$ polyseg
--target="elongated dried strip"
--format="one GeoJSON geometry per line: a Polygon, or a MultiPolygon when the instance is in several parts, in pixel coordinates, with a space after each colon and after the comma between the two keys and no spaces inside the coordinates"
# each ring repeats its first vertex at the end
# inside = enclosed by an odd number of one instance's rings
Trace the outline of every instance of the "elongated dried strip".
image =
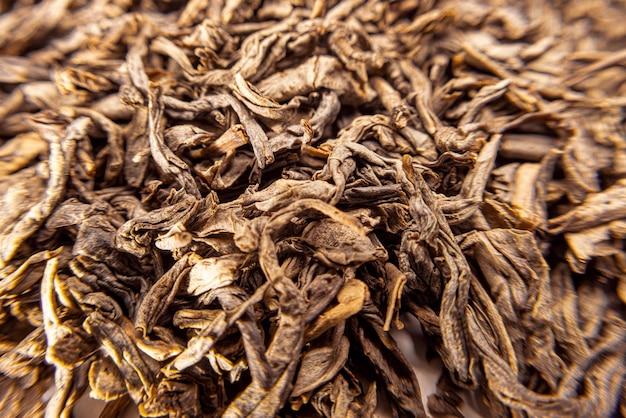
{"type": "Polygon", "coordinates": [[[73,160],[76,147],[76,141],[86,134],[88,118],[78,118],[68,126],[63,138],[47,129],[42,131],[41,135],[48,140],[50,145],[49,166],[50,171],[47,188],[41,199],[8,231],[0,239],[0,268],[5,266],[16,254],[20,246],[46,219],[61,199],[73,160]]]}
{"type": "Polygon", "coordinates": [[[346,337],[342,337],[340,342],[334,347],[323,347],[318,349],[314,349],[304,354],[291,396],[296,397],[316,388],[327,381],[336,374],[344,364],[348,357],[349,342],[346,337]]]}
{"type": "Polygon", "coordinates": [[[4,54],[15,55],[20,53],[28,47],[30,43],[39,39],[53,29],[63,18],[65,11],[71,5],[71,0],[47,0],[36,5],[30,6],[28,12],[24,13],[24,9],[17,11],[19,12],[5,14],[0,20],[0,34],[2,38],[0,42],[0,52],[4,54]],[[26,28],[21,30],[16,30],[17,27],[26,28]]]}
{"type": "Polygon", "coordinates": [[[354,318],[350,321],[353,328],[356,323],[367,321],[367,325],[359,327],[356,331],[357,342],[362,346],[364,353],[385,384],[387,390],[398,407],[402,409],[404,413],[417,417],[422,417],[426,416],[421,400],[421,392],[419,384],[414,374],[408,371],[409,367],[405,358],[398,348],[395,341],[388,336],[383,330],[382,321],[368,321],[364,318],[354,318]],[[374,335],[366,335],[371,331],[374,335]]]}
{"type": "Polygon", "coordinates": [[[30,284],[23,284],[28,269],[34,265],[50,259],[59,255],[63,248],[58,249],[53,251],[45,251],[33,254],[14,271],[10,274],[2,278],[0,282],[0,295],[6,295],[12,292],[17,288],[22,286],[27,288],[31,288],[30,284]]]}
{"type": "Polygon", "coordinates": [[[225,99],[237,114],[241,123],[246,130],[247,135],[253,148],[257,161],[258,168],[264,168],[265,166],[274,162],[274,156],[268,142],[267,136],[262,128],[238,100],[231,96],[225,96],[225,99]]]}
{"type": "Polygon", "coordinates": [[[552,233],[570,232],[577,232],[583,228],[593,226],[610,221],[622,218],[626,210],[626,182],[620,180],[614,185],[599,193],[590,195],[582,204],[570,212],[555,218],[549,220],[549,226],[552,233]]]}
{"type": "Polygon", "coordinates": [[[5,176],[17,171],[27,166],[39,155],[45,153],[48,149],[48,144],[35,132],[29,133],[21,134],[3,144],[0,148],[0,156],[3,160],[0,163],[0,176],[5,176]]]}
{"type": "Polygon", "coordinates": [[[35,386],[42,377],[43,368],[46,351],[46,336],[42,325],[24,337],[20,342],[0,356],[0,369],[5,379],[18,382],[22,388],[29,388],[35,386]]]}
{"type": "Polygon", "coordinates": [[[361,310],[366,299],[369,295],[366,285],[362,282],[351,278],[339,291],[337,295],[338,305],[331,308],[319,315],[315,322],[308,327],[304,336],[307,341],[315,339],[331,328],[336,326],[361,310]]]}
{"type": "Polygon", "coordinates": [[[144,336],[152,331],[153,326],[156,324],[174,299],[182,281],[195,263],[201,259],[195,254],[190,252],[177,261],[172,268],[156,281],[152,287],[144,297],[139,305],[134,322],[136,328],[140,330],[144,336]]]}
{"type": "Polygon", "coordinates": [[[85,327],[94,337],[103,342],[103,346],[120,371],[124,378],[131,397],[136,402],[142,399],[145,393],[149,392],[155,380],[155,376],[131,337],[125,332],[121,326],[103,316],[97,312],[93,312],[86,318],[85,327]]]}
{"type": "Polygon", "coordinates": [[[173,153],[167,146],[163,138],[162,117],[164,106],[160,99],[161,93],[159,87],[150,89],[148,97],[148,122],[150,150],[155,161],[163,172],[175,176],[188,193],[197,198],[200,198],[198,187],[190,173],[188,165],[173,153]]]}
{"type": "Polygon", "coordinates": [[[233,311],[228,314],[224,312],[220,312],[214,320],[207,326],[202,329],[199,335],[190,339],[184,351],[178,355],[168,367],[172,370],[183,370],[197,363],[213,346],[219,337],[252,306],[263,298],[264,293],[269,285],[269,282],[264,285],[260,286],[250,298],[233,311]]]}

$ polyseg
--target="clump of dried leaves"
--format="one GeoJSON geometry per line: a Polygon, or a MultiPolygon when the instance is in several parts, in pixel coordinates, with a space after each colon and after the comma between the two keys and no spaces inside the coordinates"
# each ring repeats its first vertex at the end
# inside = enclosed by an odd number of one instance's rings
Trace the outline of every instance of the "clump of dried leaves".
{"type": "Polygon", "coordinates": [[[394,416],[425,416],[418,381],[387,330],[403,326],[399,314],[415,316],[447,369],[428,405],[432,415],[459,417],[457,387],[480,391],[493,416],[605,416],[626,411],[626,313],[626,150],[623,109],[626,104],[626,5],[608,0],[514,1],[248,0],[140,1],[0,1],[0,284],[0,416],[70,416],[75,401],[85,394],[108,402],[103,415],[114,416],[132,399],[142,416],[371,416],[382,401],[394,416]]]}

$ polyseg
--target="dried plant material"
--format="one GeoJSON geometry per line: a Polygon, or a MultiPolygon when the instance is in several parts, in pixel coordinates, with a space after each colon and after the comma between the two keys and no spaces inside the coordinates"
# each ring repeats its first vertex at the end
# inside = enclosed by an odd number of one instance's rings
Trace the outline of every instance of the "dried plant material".
{"type": "Polygon", "coordinates": [[[124,380],[118,369],[109,357],[104,357],[93,362],[89,369],[89,383],[91,388],[90,397],[103,400],[108,402],[119,398],[123,396],[127,393],[125,386],[124,380]]]}
{"type": "Polygon", "coordinates": [[[310,327],[305,334],[305,340],[312,340],[319,336],[326,331],[336,326],[361,310],[368,295],[366,286],[360,281],[351,278],[340,290],[336,296],[338,304],[320,315],[310,327]]]}
{"type": "Polygon", "coordinates": [[[0,3],[0,416],[71,416],[76,400],[85,395],[107,402],[101,417],[116,416],[128,405],[146,417],[200,416],[255,417],[286,416],[358,417],[386,412],[399,417],[426,417],[417,376],[389,333],[411,315],[422,323],[425,342],[446,368],[427,406],[432,416],[462,416],[460,390],[471,391],[495,417],[610,416],[626,412],[626,316],[626,232],[625,53],[624,4],[600,1],[476,1],[196,0],[189,2],[78,2],[49,0],[0,3]]]}
{"type": "Polygon", "coordinates": [[[205,259],[201,260],[193,267],[189,273],[189,285],[187,290],[189,294],[198,295],[205,293],[209,291],[233,284],[239,275],[242,260],[241,257],[226,255],[225,256],[205,259]]]}
{"type": "Polygon", "coordinates": [[[341,341],[333,347],[324,347],[307,351],[303,357],[300,368],[291,396],[296,397],[300,396],[315,389],[334,377],[344,365],[348,357],[349,351],[349,341],[347,337],[342,336],[341,341]]]}

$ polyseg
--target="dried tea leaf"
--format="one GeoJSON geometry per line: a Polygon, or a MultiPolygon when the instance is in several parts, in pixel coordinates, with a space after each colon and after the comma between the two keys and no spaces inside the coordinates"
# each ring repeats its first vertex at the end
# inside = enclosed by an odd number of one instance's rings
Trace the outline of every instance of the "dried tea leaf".
{"type": "Polygon", "coordinates": [[[334,347],[324,347],[311,350],[305,353],[301,361],[300,368],[293,387],[291,397],[297,397],[307,392],[311,391],[325,383],[338,373],[343,366],[348,357],[349,345],[348,339],[344,336],[338,344],[334,347]]]}
{"type": "Polygon", "coordinates": [[[119,398],[126,395],[126,389],[123,378],[114,362],[109,357],[104,357],[93,362],[89,369],[89,381],[91,389],[90,396],[95,399],[103,400],[108,402],[119,398]]]}
{"type": "Polygon", "coordinates": [[[199,295],[208,291],[231,285],[238,278],[243,258],[241,255],[237,254],[223,256],[205,259],[198,261],[189,272],[189,278],[188,293],[195,295],[199,295]]]}
{"type": "Polygon", "coordinates": [[[320,314],[316,320],[308,327],[305,336],[305,340],[311,340],[316,338],[326,331],[346,320],[360,311],[369,295],[367,287],[361,280],[349,279],[339,291],[336,297],[338,302],[336,306],[332,307],[320,314]]]}
{"type": "Polygon", "coordinates": [[[478,1],[196,0],[189,2],[26,1],[0,2],[0,308],[0,414],[8,416],[72,416],[75,402],[88,391],[108,403],[101,415],[117,416],[129,401],[144,416],[374,416],[384,407],[391,416],[425,416],[418,380],[388,331],[415,316],[423,326],[427,355],[439,358],[445,369],[429,405],[432,415],[460,416],[460,390],[485,404],[492,416],[611,416],[624,411],[626,263],[624,248],[626,150],[624,125],[626,8],[621,2],[478,1]]]}
{"type": "Polygon", "coordinates": [[[153,326],[157,323],[174,299],[184,277],[189,273],[192,268],[199,261],[199,256],[190,252],[177,261],[172,268],[156,281],[152,287],[147,293],[139,304],[135,320],[135,327],[142,332],[144,336],[152,331],[153,326]]]}

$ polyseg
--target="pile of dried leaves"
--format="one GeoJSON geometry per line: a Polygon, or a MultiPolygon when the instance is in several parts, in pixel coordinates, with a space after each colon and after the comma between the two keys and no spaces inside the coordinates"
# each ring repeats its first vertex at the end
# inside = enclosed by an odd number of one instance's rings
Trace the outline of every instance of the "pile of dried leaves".
{"type": "Polygon", "coordinates": [[[479,391],[493,416],[605,416],[626,411],[626,254],[626,147],[623,109],[626,104],[626,4],[608,0],[443,1],[321,0],[221,0],[164,1],[8,0],[0,2],[0,259],[0,416],[70,416],[74,403],[84,394],[107,401],[103,416],[115,416],[131,400],[143,416],[367,416],[384,403],[394,416],[425,416],[418,380],[388,332],[410,314],[420,321],[428,344],[446,365],[438,392],[428,399],[432,416],[460,416],[457,388],[479,391]]]}

